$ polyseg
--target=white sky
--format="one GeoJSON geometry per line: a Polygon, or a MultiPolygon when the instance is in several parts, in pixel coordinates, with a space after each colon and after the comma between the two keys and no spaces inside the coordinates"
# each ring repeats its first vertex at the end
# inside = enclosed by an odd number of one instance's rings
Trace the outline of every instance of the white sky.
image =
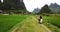
{"type": "Polygon", "coordinates": [[[40,8],[44,6],[46,4],[50,5],[50,3],[56,3],[60,5],[60,0],[24,0],[25,5],[28,11],[32,12],[34,8],[38,8],[36,7],[40,8]]]}
{"type": "Polygon", "coordinates": [[[0,1],[3,3],[3,0],[0,1]]]}

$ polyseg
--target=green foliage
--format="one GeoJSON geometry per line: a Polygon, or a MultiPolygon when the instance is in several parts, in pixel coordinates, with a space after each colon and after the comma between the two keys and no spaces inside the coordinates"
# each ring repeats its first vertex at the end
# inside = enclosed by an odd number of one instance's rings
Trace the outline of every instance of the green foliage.
{"type": "Polygon", "coordinates": [[[15,9],[16,7],[16,0],[4,0],[4,9],[7,10],[11,9],[11,8],[15,9]]]}
{"type": "Polygon", "coordinates": [[[52,9],[54,8],[50,8],[54,14],[60,14],[60,7],[56,8],[52,9]]]}
{"type": "Polygon", "coordinates": [[[8,13],[11,14],[14,13],[12,14],[21,14],[25,13],[25,15],[27,11],[28,12],[27,10],[9,10],[8,13]],[[11,12],[12,12],[12,13],[11,13],[11,12]]]}
{"type": "Polygon", "coordinates": [[[4,0],[4,2],[2,4],[0,0],[0,10],[4,11],[1,13],[10,13],[8,14],[15,13],[19,13],[23,11],[23,12],[27,12],[27,11],[23,2],[24,1],[16,0],[4,0]],[[15,10],[15,11],[14,12],[14,10],[15,10]],[[19,11],[18,12],[18,10],[19,10],[19,11]]]}
{"type": "Polygon", "coordinates": [[[51,14],[52,13],[47,4],[45,5],[41,8],[41,9],[39,13],[44,13],[51,14]]]}

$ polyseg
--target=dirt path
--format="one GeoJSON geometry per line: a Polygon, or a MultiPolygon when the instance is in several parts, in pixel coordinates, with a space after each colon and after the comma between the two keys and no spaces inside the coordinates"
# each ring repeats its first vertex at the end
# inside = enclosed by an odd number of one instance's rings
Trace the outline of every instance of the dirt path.
{"type": "MultiPolygon", "coordinates": [[[[48,32],[52,32],[52,31],[48,29],[45,25],[41,24],[42,27],[48,32]]],[[[34,16],[33,18],[36,20],[37,20],[34,16]]]]}
{"type": "Polygon", "coordinates": [[[20,27],[15,31],[13,32],[51,32],[45,25],[41,24],[39,24],[37,19],[33,16],[30,16],[29,18],[25,20],[22,26],[20,27]]]}

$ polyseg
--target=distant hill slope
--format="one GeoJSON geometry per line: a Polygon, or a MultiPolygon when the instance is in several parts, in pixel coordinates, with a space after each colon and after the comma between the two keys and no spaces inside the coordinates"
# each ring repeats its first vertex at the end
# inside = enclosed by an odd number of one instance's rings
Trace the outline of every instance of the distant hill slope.
{"type": "Polygon", "coordinates": [[[41,9],[38,14],[43,14],[44,13],[51,14],[52,12],[47,4],[45,4],[41,9]]]}
{"type": "MultiPolygon", "coordinates": [[[[52,12],[52,13],[56,14],[60,14],[60,5],[59,5],[56,3],[52,3],[48,6],[49,8],[52,12]]],[[[40,13],[41,11],[41,9],[37,8],[36,7],[33,11],[33,13],[40,13]]],[[[46,10],[48,10],[47,7],[46,10]]]]}
{"type": "Polygon", "coordinates": [[[52,2],[49,7],[52,8],[56,8],[60,7],[60,5],[59,5],[56,3],[53,4],[52,2]]]}
{"type": "Polygon", "coordinates": [[[32,13],[36,13],[40,12],[40,9],[39,8],[35,8],[32,13]]]}
{"type": "Polygon", "coordinates": [[[52,2],[49,7],[52,11],[54,14],[58,14],[60,10],[60,5],[59,5],[56,3],[53,4],[52,2]]]}

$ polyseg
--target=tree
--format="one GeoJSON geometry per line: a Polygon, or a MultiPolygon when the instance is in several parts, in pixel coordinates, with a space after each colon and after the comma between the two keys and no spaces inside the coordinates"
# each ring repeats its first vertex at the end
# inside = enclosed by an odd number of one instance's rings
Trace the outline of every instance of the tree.
{"type": "Polygon", "coordinates": [[[48,6],[47,4],[45,5],[44,5],[41,9],[39,13],[44,13],[51,14],[52,12],[48,6]]]}

